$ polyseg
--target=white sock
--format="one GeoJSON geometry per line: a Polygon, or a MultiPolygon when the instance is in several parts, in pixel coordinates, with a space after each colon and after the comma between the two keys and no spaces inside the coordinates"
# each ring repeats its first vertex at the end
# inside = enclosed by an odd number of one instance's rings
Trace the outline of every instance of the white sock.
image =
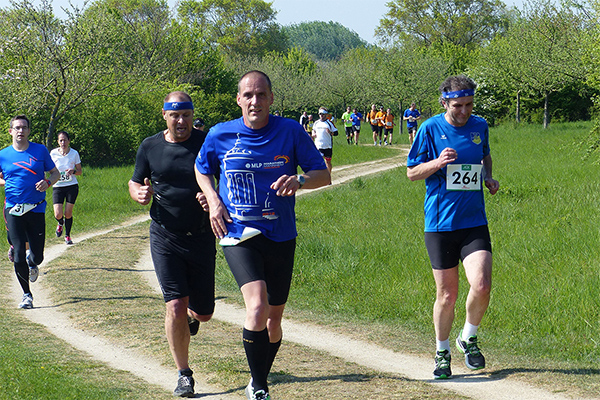
{"type": "Polygon", "coordinates": [[[471,324],[467,321],[466,320],[464,327],[462,331],[461,339],[464,341],[468,341],[468,338],[472,336],[476,336],[477,334],[478,329],[479,325],[476,326],[471,324]]]}
{"type": "Polygon", "coordinates": [[[447,340],[441,341],[436,339],[436,351],[441,351],[446,350],[450,351],[450,344],[449,337],[447,340]]]}

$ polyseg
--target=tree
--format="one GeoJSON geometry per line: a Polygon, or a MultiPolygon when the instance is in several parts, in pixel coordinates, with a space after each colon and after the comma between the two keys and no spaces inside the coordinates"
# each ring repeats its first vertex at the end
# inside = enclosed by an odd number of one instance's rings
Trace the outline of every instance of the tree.
{"type": "Polygon", "coordinates": [[[63,117],[91,99],[100,96],[117,96],[133,92],[137,85],[143,84],[151,77],[155,79],[169,72],[169,67],[174,66],[173,58],[167,57],[172,51],[166,52],[169,33],[169,10],[165,1],[153,0],[104,1],[95,3],[88,10],[71,9],[65,21],[54,18],[50,0],[42,0],[39,8],[35,8],[29,0],[11,1],[12,7],[1,11],[3,23],[0,27],[0,46],[2,53],[0,60],[0,87],[6,99],[4,109],[5,113],[25,112],[46,123],[45,141],[48,148],[52,146],[55,130],[63,117]]]}
{"type": "Polygon", "coordinates": [[[351,49],[367,47],[367,43],[359,37],[357,33],[345,27],[339,23],[331,21],[329,22],[313,21],[315,22],[303,22],[299,24],[294,24],[281,28],[288,39],[290,47],[299,47],[310,53],[314,54],[319,60],[337,60],[346,52],[351,49]]]}
{"type": "Polygon", "coordinates": [[[499,0],[427,0],[423,1],[413,0],[393,0],[387,3],[389,10],[376,29],[376,35],[384,44],[405,43],[415,42],[421,46],[429,46],[437,44],[449,43],[470,48],[484,44],[490,40],[498,33],[503,31],[507,27],[506,12],[506,6],[499,0]]]}
{"type": "Polygon", "coordinates": [[[274,103],[272,107],[284,115],[291,112],[295,114],[314,105],[317,99],[315,95],[316,83],[319,72],[319,68],[310,55],[300,48],[292,48],[284,52],[271,52],[261,58],[254,56],[238,60],[237,69],[240,75],[252,69],[258,69],[266,73],[271,78],[274,97],[274,103]]]}
{"type": "MultiPolygon", "coordinates": [[[[525,9],[525,15],[513,22],[505,36],[496,38],[487,49],[482,52],[480,70],[485,77],[489,88],[496,86],[520,99],[523,94],[542,97],[544,112],[543,124],[546,128],[550,121],[550,95],[569,87],[576,87],[576,82],[584,80],[587,75],[587,69],[582,61],[585,53],[583,41],[586,25],[580,13],[567,6],[559,7],[548,1],[530,2],[525,9]]],[[[517,116],[521,108],[517,105],[517,116]]]]}
{"type": "Polygon", "coordinates": [[[231,56],[263,55],[270,51],[284,51],[287,47],[286,37],[282,33],[280,27],[275,21],[276,13],[271,4],[262,0],[183,0],[178,7],[178,15],[181,20],[195,27],[202,36],[211,44],[218,47],[231,56]]]}

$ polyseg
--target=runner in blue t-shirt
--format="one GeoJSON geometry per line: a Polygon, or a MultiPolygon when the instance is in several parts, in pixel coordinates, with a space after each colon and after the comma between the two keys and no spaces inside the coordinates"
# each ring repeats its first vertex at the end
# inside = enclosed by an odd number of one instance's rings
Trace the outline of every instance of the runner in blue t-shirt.
{"type": "Polygon", "coordinates": [[[269,108],[273,101],[271,83],[267,75],[259,71],[250,71],[241,78],[238,85],[237,103],[242,109],[243,118],[215,125],[210,131],[196,161],[196,174],[198,182],[208,201],[213,232],[221,241],[225,257],[240,288],[246,305],[246,317],[243,330],[243,342],[252,378],[245,392],[249,399],[269,399],[267,377],[281,342],[282,335],[281,321],[291,282],[296,236],[294,204],[296,191],[300,188],[316,188],[330,183],[330,176],[322,157],[300,124],[292,120],[269,115],[269,108]],[[220,171],[219,193],[215,192],[213,176],[220,171]],[[296,174],[299,165],[305,173],[296,174]]]}
{"type": "Polygon", "coordinates": [[[409,109],[405,110],[403,117],[403,120],[407,121],[407,127],[409,138],[409,142],[411,146],[413,142],[415,135],[417,131],[417,125],[418,125],[417,121],[421,118],[421,114],[416,108],[416,104],[412,103],[409,109]]]}
{"type": "Polygon", "coordinates": [[[40,144],[29,142],[30,123],[26,116],[19,115],[10,120],[9,132],[12,137],[12,145],[0,150],[0,173],[5,182],[5,211],[6,223],[11,244],[14,248],[14,269],[24,294],[19,307],[26,309],[33,308],[33,298],[28,281],[35,282],[38,276],[38,266],[43,260],[43,256],[45,237],[45,211],[46,207],[45,194],[46,190],[60,178],[60,174],[50,156],[46,147],[40,144]],[[26,243],[29,243],[30,254],[27,254],[26,243]],[[50,172],[48,180],[45,176],[46,172],[50,172]]]}
{"type": "Polygon", "coordinates": [[[451,377],[449,338],[454,317],[454,308],[458,295],[459,279],[458,264],[461,259],[470,287],[466,303],[466,319],[464,327],[456,339],[456,346],[464,354],[467,367],[475,370],[485,368],[485,359],[478,348],[477,330],[490,301],[492,265],[491,242],[485,213],[482,180],[492,195],[498,191],[499,183],[492,178],[492,160],[490,155],[488,126],[483,118],[471,115],[476,84],[464,75],[448,77],[440,87],[440,101],[447,112],[433,117],[422,124],[418,131],[407,160],[407,175],[412,181],[424,179],[426,183],[425,214],[425,241],[432,267],[437,289],[437,295],[433,313],[436,336],[436,347],[434,379],[451,377]]]}
{"type": "Polygon", "coordinates": [[[354,145],[358,145],[359,141],[359,137],[361,128],[361,122],[363,119],[363,115],[354,108],[350,117],[352,121],[352,127],[354,134],[354,145]]]}

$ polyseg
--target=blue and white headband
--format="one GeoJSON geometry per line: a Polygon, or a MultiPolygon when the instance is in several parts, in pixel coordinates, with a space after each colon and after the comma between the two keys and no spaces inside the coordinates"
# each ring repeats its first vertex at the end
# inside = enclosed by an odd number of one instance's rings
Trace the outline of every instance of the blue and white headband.
{"type": "Polygon", "coordinates": [[[167,111],[171,110],[175,111],[187,109],[194,109],[193,103],[191,101],[187,101],[185,102],[165,102],[163,108],[163,110],[167,111]]]}
{"type": "Polygon", "coordinates": [[[446,92],[442,92],[441,96],[442,96],[443,99],[454,99],[462,97],[474,96],[475,90],[473,89],[465,89],[463,90],[446,92]]]}

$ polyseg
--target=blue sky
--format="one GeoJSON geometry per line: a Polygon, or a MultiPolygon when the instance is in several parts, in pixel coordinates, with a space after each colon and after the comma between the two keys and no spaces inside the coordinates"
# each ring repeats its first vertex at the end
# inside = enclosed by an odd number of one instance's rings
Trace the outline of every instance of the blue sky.
{"type": "MultiPolygon", "coordinates": [[[[357,33],[363,39],[370,43],[374,43],[374,31],[380,20],[387,11],[386,3],[390,0],[300,0],[272,0],[273,8],[278,11],[277,19],[280,24],[285,25],[309,21],[333,21],[338,22],[357,33]]],[[[53,0],[53,6],[56,14],[61,16],[60,7],[69,7],[69,0],[53,0]]],[[[515,5],[521,7],[523,0],[503,0],[509,6],[515,5]]],[[[4,8],[10,4],[9,0],[0,0],[0,7],[4,8]]],[[[74,5],[82,6],[85,0],[70,0],[74,5]]],[[[174,7],[178,0],[168,0],[169,6],[174,7]]],[[[33,0],[35,4],[39,4],[39,0],[33,0]]]]}

